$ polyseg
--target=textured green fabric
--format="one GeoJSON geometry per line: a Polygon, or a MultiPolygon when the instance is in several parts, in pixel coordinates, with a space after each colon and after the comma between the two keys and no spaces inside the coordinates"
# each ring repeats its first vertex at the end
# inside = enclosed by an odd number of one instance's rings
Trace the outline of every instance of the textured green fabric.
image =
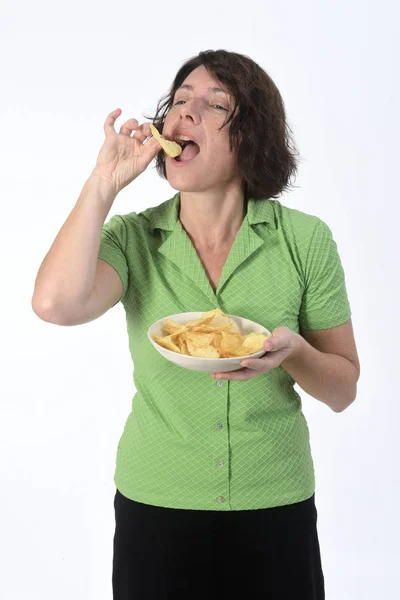
{"type": "Polygon", "coordinates": [[[99,256],[117,270],[123,283],[122,303],[125,308],[129,345],[134,367],[133,377],[136,391],[118,448],[114,482],[122,494],[141,503],[173,508],[226,511],[267,508],[295,503],[309,498],[316,489],[308,428],[293,379],[281,366],[247,381],[216,381],[207,374],[183,369],[163,358],[150,343],[146,334],[152,322],[176,313],[220,309],[228,314],[239,315],[262,324],[271,331],[278,326],[287,326],[296,333],[301,328],[323,329],[341,325],[351,317],[341,261],[329,227],[319,218],[284,206],[277,200],[248,200],[247,212],[223,269],[216,294],[212,288],[196,251],[178,218],[180,197],[179,192],[168,201],[139,213],[112,216],[103,227],[99,256]]]}

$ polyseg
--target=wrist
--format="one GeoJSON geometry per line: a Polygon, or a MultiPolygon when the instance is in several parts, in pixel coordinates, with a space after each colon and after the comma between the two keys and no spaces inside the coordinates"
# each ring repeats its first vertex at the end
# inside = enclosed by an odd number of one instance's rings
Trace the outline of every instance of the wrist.
{"type": "Polygon", "coordinates": [[[86,182],[86,185],[96,191],[96,195],[100,196],[102,200],[106,203],[113,203],[118,193],[112,180],[109,179],[105,176],[99,173],[92,171],[92,172],[86,182]]]}

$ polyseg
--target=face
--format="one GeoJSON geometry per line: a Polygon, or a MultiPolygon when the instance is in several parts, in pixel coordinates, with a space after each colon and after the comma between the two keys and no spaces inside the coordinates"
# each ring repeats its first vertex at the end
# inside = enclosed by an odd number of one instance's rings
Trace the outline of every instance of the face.
{"type": "MultiPolygon", "coordinates": [[[[173,188],[180,191],[200,192],[215,189],[222,189],[229,185],[241,185],[241,176],[236,164],[236,152],[229,149],[229,128],[230,124],[219,130],[234,107],[234,98],[227,93],[211,89],[223,87],[221,83],[212,78],[205,67],[201,66],[192,71],[181,86],[190,86],[177,90],[173,99],[173,104],[165,119],[163,130],[163,136],[167,139],[174,140],[179,133],[193,138],[197,143],[200,151],[190,160],[184,160],[184,153],[180,157],[179,163],[166,155],[166,171],[168,181],[173,188]]],[[[196,150],[192,147],[188,148],[194,155],[196,150]]]]}

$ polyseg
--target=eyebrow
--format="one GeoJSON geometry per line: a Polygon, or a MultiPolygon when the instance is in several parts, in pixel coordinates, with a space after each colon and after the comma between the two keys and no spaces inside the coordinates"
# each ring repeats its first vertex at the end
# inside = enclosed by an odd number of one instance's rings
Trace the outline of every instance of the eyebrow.
{"type": "MultiPolygon", "coordinates": [[[[225,94],[227,93],[223,88],[219,87],[209,87],[208,90],[215,93],[221,93],[225,94]]],[[[187,89],[193,91],[194,87],[192,85],[188,84],[184,84],[179,87],[178,87],[176,91],[177,91],[180,89],[187,89]]]]}

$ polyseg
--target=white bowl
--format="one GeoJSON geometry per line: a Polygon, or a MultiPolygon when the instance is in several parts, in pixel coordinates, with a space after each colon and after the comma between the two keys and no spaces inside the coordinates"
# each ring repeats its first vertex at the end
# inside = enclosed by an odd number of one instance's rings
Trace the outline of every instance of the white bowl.
{"type": "MultiPolygon", "coordinates": [[[[162,325],[167,318],[169,318],[183,325],[187,321],[200,318],[205,312],[187,312],[172,315],[163,318],[152,324],[148,330],[148,338],[156,350],[165,358],[176,365],[191,370],[211,373],[218,372],[225,372],[238,370],[242,368],[240,362],[247,358],[258,358],[264,355],[266,351],[263,349],[256,353],[246,356],[231,358],[203,358],[184,355],[167,349],[154,342],[153,335],[163,336],[162,325]]],[[[265,327],[253,321],[234,315],[228,315],[236,322],[242,335],[246,335],[250,333],[264,333],[268,338],[272,335],[265,327]]]]}

